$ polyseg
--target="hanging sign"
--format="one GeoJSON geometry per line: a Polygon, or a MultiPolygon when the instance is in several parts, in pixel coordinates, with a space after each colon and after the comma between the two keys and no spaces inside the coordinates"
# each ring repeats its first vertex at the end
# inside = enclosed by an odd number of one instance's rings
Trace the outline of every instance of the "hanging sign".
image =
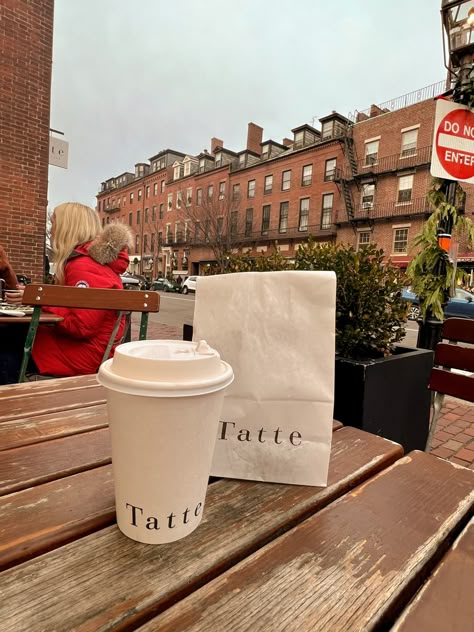
{"type": "Polygon", "coordinates": [[[437,99],[434,130],[433,147],[431,161],[431,174],[435,177],[474,183],[474,113],[468,107],[442,99],[437,99]]]}

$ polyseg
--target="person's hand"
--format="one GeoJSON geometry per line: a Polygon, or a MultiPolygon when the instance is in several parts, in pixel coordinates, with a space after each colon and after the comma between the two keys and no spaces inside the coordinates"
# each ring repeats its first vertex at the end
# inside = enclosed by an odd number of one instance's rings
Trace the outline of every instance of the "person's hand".
{"type": "Polygon", "coordinates": [[[6,302],[10,304],[17,305],[22,303],[23,295],[25,286],[17,284],[17,290],[6,290],[4,294],[6,302]]]}

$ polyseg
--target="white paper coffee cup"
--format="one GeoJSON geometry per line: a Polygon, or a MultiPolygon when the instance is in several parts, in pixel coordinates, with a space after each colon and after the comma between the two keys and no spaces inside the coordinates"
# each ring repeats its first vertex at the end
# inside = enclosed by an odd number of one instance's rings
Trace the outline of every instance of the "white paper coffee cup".
{"type": "Polygon", "coordinates": [[[112,443],[112,458],[118,527],[127,536],[140,542],[155,544],[168,543],[182,538],[191,533],[199,524],[202,518],[209,475],[225,389],[233,380],[232,367],[220,359],[220,355],[203,341],[198,342],[151,340],[123,344],[116,348],[114,358],[105,362],[99,370],[98,381],[106,388],[112,443]]]}

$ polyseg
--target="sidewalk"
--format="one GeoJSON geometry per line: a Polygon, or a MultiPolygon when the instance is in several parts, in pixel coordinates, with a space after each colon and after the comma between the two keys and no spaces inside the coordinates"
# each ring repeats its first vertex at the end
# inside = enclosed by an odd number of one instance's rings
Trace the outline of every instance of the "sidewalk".
{"type": "MultiPolygon", "coordinates": [[[[446,397],[432,444],[432,454],[460,465],[474,469],[474,405],[454,398],[446,397]]],[[[148,328],[148,339],[182,339],[182,328],[153,322],[150,321],[148,328]]],[[[135,322],[132,327],[133,340],[137,337],[138,326],[135,322]]]]}

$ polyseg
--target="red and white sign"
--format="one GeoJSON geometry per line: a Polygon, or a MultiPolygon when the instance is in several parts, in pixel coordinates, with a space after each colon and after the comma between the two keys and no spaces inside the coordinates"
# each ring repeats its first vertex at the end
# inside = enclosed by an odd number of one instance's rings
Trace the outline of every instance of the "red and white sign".
{"type": "Polygon", "coordinates": [[[437,177],[474,183],[474,113],[468,107],[442,99],[438,99],[436,109],[432,157],[431,158],[431,175],[437,177]]]}

